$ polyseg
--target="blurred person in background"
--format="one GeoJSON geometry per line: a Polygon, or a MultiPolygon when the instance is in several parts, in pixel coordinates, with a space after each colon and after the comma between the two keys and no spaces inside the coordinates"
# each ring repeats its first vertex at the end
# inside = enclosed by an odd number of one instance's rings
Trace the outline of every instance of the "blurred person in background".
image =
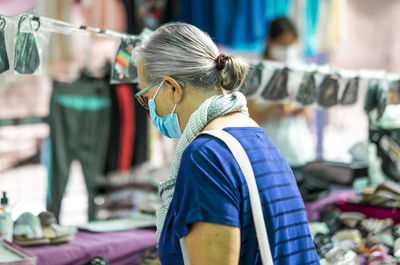
{"type": "MultiPolygon", "coordinates": [[[[312,135],[309,126],[311,119],[311,113],[309,108],[305,107],[292,107],[293,95],[291,95],[288,103],[284,104],[280,103],[258,104],[256,100],[248,100],[248,104],[250,116],[263,127],[266,132],[276,145],[288,162],[295,174],[297,179],[301,178],[301,173],[306,163],[315,158],[315,150],[312,135]]],[[[283,63],[293,63],[299,60],[298,45],[298,34],[295,26],[287,17],[280,17],[272,21],[269,27],[269,33],[266,40],[266,46],[263,59],[283,63]]]]}

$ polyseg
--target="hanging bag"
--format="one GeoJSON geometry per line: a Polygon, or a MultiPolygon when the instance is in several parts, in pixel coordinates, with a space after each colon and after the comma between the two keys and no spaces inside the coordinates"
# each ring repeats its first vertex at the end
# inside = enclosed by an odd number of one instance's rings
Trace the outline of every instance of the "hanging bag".
{"type": "Polygon", "coordinates": [[[302,81],[296,95],[296,101],[300,103],[305,106],[310,105],[314,103],[317,97],[317,90],[315,82],[314,73],[315,72],[311,72],[309,73],[305,73],[302,79],[302,81]]]}
{"type": "Polygon", "coordinates": [[[260,63],[256,65],[251,65],[248,73],[243,84],[240,89],[241,92],[247,97],[249,97],[255,95],[259,88],[261,84],[262,78],[262,72],[264,68],[264,64],[260,63]]]}
{"type": "Polygon", "coordinates": [[[8,57],[6,47],[5,35],[5,31],[6,21],[4,17],[0,16],[0,74],[6,71],[10,68],[9,65],[8,57]]]}
{"type": "Polygon", "coordinates": [[[345,89],[342,95],[340,102],[343,105],[350,105],[355,104],[358,98],[359,82],[359,77],[354,77],[348,81],[345,87],[345,89]]]}
{"type": "Polygon", "coordinates": [[[36,29],[33,25],[34,22],[32,17],[31,19],[28,15],[24,15],[19,19],[18,26],[18,31],[16,35],[15,46],[14,69],[17,73],[22,74],[33,74],[38,68],[40,64],[40,57],[37,44],[35,33],[39,30],[40,26],[40,20],[36,20],[36,29]],[[30,32],[21,32],[22,24],[25,20],[29,21],[30,27],[30,32]]]}
{"type": "Polygon", "coordinates": [[[286,66],[282,69],[275,69],[274,73],[269,81],[265,87],[264,90],[261,95],[264,100],[278,101],[286,98],[289,96],[288,87],[289,70],[286,66]]]}
{"type": "MultiPolygon", "coordinates": [[[[262,209],[258,190],[253,170],[249,159],[244,149],[237,139],[228,133],[222,130],[211,130],[200,133],[210,135],[223,141],[227,146],[236,160],[244,176],[249,189],[250,201],[253,218],[255,222],[255,227],[262,263],[264,265],[272,265],[274,264],[270,247],[262,209]]],[[[181,248],[185,265],[190,265],[189,256],[184,238],[180,239],[181,248]]]]}
{"type": "Polygon", "coordinates": [[[326,76],[320,86],[319,86],[317,99],[320,106],[327,108],[331,107],[337,104],[338,100],[339,82],[339,76],[335,74],[331,74],[326,76]]]}

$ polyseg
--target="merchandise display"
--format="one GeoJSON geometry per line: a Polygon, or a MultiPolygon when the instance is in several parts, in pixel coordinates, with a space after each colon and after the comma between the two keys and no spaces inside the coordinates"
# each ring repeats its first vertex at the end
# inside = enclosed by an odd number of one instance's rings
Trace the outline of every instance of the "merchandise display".
{"type": "Polygon", "coordinates": [[[398,264],[400,256],[398,252],[399,224],[399,216],[396,203],[398,203],[399,188],[398,184],[389,182],[379,185],[373,192],[366,190],[364,195],[359,197],[338,202],[322,211],[319,218],[319,222],[325,223],[327,229],[319,229],[320,223],[310,223],[310,229],[320,257],[321,264],[375,264],[374,262],[379,260],[386,262],[383,264],[398,264]],[[334,258],[333,252],[337,252],[336,248],[341,250],[343,256],[334,258]],[[332,263],[336,258],[339,263],[332,263]],[[393,199],[388,200],[391,195],[393,199]],[[344,263],[346,259],[349,263],[344,263]]]}

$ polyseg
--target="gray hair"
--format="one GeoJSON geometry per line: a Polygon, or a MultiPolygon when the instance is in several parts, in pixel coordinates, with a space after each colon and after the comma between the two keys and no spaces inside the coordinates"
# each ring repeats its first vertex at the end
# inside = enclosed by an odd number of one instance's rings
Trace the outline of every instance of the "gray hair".
{"type": "Polygon", "coordinates": [[[160,82],[164,76],[170,76],[190,84],[195,87],[213,89],[217,92],[219,87],[229,91],[237,89],[244,79],[248,69],[248,64],[238,57],[232,56],[227,56],[225,60],[225,66],[220,72],[217,68],[217,64],[216,60],[220,53],[216,45],[207,34],[196,27],[185,23],[169,23],[158,28],[148,41],[141,46],[134,49],[134,59],[136,63],[143,59],[145,76],[148,82],[160,82]]]}

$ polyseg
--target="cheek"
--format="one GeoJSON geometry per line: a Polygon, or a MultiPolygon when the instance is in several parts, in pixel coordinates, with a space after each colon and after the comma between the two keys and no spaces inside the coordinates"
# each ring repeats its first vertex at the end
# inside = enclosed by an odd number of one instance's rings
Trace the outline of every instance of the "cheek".
{"type": "Polygon", "coordinates": [[[163,117],[166,115],[167,115],[167,106],[165,106],[165,101],[164,103],[160,96],[160,98],[157,97],[160,95],[158,95],[155,100],[156,106],[156,112],[158,116],[163,117]]]}
{"type": "Polygon", "coordinates": [[[173,109],[174,105],[173,103],[167,102],[166,98],[164,94],[160,92],[157,96],[155,100],[156,106],[156,113],[161,117],[163,117],[171,113],[173,109]]]}

